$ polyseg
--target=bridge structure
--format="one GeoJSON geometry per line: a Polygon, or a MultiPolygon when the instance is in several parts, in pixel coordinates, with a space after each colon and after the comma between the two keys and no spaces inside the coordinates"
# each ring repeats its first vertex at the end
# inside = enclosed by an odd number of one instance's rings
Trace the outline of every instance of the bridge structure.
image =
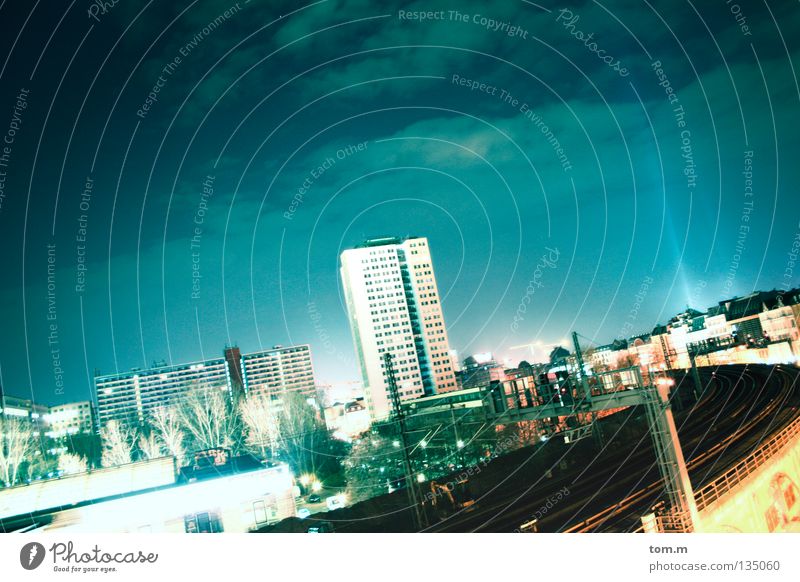
{"type": "MultiPolygon", "coordinates": [[[[397,435],[398,423],[386,423],[385,429],[394,433],[390,451],[407,452],[414,462],[406,477],[407,485],[430,488],[430,492],[417,489],[416,501],[422,500],[422,527],[414,521],[411,494],[392,476],[393,492],[338,511],[337,531],[376,531],[491,532],[530,531],[555,532],[716,531],[795,531],[800,519],[800,440],[791,436],[800,430],[800,395],[800,366],[739,364],[698,368],[702,391],[697,402],[691,396],[695,378],[691,369],[681,368],[644,378],[636,368],[581,375],[537,377],[531,374],[479,388],[457,391],[399,403],[407,437],[403,446],[397,435]],[[582,433],[594,436],[602,432],[602,447],[573,440],[582,433]],[[647,529],[642,520],[659,504],[663,508],[650,517],[647,529]],[[672,441],[672,423],[677,424],[681,441],[672,441]],[[455,499],[438,494],[442,484],[455,499]],[[691,482],[682,473],[685,463],[691,482]]],[[[403,470],[398,458],[392,459],[391,466],[403,470]]]]}
{"type": "MultiPolygon", "coordinates": [[[[423,431],[450,415],[450,422],[459,424],[480,423],[487,425],[501,425],[558,418],[596,418],[597,414],[640,405],[645,411],[663,485],[664,510],[657,517],[657,525],[662,532],[692,532],[698,516],[696,503],[672,412],[670,394],[674,382],[666,376],[644,382],[638,366],[594,374],[576,373],[567,380],[533,387],[515,382],[495,382],[486,387],[466,390],[425,398],[403,405],[403,431],[423,431]],[[564,393],[565,388],[571,397],[554,399],[542,403],[542,394],[564,393]]],[[[587,425],[576,427],[569,432],[582,436],[590,430],[598,430],[599,426],[595,421],[587,425]]]]}
{"type": "Polygon", "coordinates": [[[750,532],[768,533],[779,532],[800,532],[800,420],[799,416],[787,426],[766,440],[756,449],[709,483],[698,490],[695,495],[698,511],[695,530],[706,533],[750,532]]]}

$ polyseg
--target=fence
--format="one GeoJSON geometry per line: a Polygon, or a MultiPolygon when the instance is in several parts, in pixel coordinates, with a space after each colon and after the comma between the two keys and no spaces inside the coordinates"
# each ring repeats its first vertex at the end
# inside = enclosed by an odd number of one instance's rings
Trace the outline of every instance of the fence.
{"type": "Polygon", "coordinates": [[[694,493],[698,510],[703,510],[719,500],[723,496],[729,492],[776,454],[782,449],[793,442],[800,434],[800,417],[798,417],[784,429],[747,457],[709,484],[694,493]]]}

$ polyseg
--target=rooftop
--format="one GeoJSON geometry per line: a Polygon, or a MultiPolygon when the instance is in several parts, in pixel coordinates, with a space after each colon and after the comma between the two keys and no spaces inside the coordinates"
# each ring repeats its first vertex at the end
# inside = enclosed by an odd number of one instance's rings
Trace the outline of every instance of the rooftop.
{"type": "Polygon", "coordinates": [[[408,240],[422,238],[415,236],[408,236],[402,237],[393,236],[389,237],[380,237],[368,239],[354,248],[365,248],[401,244],[408,240]]]}

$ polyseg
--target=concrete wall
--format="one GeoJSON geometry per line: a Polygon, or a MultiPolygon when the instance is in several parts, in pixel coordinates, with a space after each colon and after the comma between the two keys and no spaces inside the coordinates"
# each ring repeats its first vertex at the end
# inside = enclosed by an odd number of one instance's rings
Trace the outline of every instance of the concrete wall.
{"type": "Polygon", "coordinates": [[[46,531],[96,533],[119,533],[136,532],[181,533],[186,531],[185,521],[189,517],[204,513],[215,514],[224,531],[243,533],[297,514],[293,493],[293,477],[287,465],[268,468],[163,488],[153,491],[133,494],[60,512],[55,515],[51,523],[42,528],[46,531]],[[263,510],[257,511],[256,504],[263,510]]]}
{"type": "Polygon", "coordinates": [[[90,472],[48,480],[36,481],[30,484],[0,490],[0,519],[83,502],[88,500],[123,494],[138,490],[173,484],[176,476],[174,457],[165,457],[159,459],[137,462],[119,466],[94,470],[90,472]]]}
{"type": "Polygon", "coordinates": [[[696,531],[712,533],[737,532],[759,533],[766,532],[800,532],[800,434],[774,455],[759,468],[718,500],[700,511],[700,523],[696,525],[696,531]]]}

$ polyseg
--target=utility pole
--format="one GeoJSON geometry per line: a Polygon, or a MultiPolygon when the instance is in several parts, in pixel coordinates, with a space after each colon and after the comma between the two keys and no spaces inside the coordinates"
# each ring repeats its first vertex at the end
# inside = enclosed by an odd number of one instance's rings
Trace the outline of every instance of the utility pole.
{"type": "Polygon", "coordinates": [[[451,424],[454,430],[454,439],[456,450],[458,460],[461,466],[463,466],[463,444],[459,436],[458,427],[455,416],[454,407],[452,401],[450,404],[451,420],[451,424]]]}
{"type": "Polygon", "coordinates": [[[584,401],[587,402],[591,400],[591,393],[588,382],[587,382],[584,371],[584,364],[583,357],[579,343],[578,337],[578,333],[573,331],[572,336],[575,352],[576,361],[578,370],[578,377],[582,388],[584,401]]]}
{"type": "Polygon", "coordinates": [[[408,493],[409,501],[413,508],[416,531],[420,531],[424,528],[420,504],[417,499],[417,482],[412,467],[405,418],[401,404],[399,392],[395,378],[392,360],[393,356],[387,351],[383,357],[387,383],[393,407],[393,413],[399,429],[405,474],[406,488],[408,493]]]}
{"type": "MultiPolygon", "coordinates": [[[[573,331],[572,336],[576,359],[578,379],[583,395],[582,405],[588,405],[591,401],[591,390],[584,369],[584,364],[583,355],[580,346],[577,332],[573,331]]],[[[604,443],[603,435],[598,420],[598,415],[591,411],[589,414],[592,430],[592,435],[595,443],[598,447],[602,447],[604,443]]]]}
{"type": "Polygon", "coordinates": [[[671,360],[671,354],[667,346],[665,338],[663,334],[660,335],[660,340],[667,370],[672,371],[671,360]]]}
{"type": "Polygon", "coordinates": [[[703,391],[702,383],[700,379],[699,372],[696,365],[696,353],[694,349],[689,349],[688,354],[690,359],[691,367],[691,372],[694,383],[695,391],[694,389],[696,400],[698,400],[701,398],[703,391]]]}
{"type": "Polygon", "coordinates": [[[578,368],[578,373],[582,375],[583,369],[583,359],[577,332],[573,331],[572,334],[573,343],[575,351],[576,361],[578,368]]]}
{"type": "Polygon", "coordinates": [[[692,487],[670,405],[669,388],[667,384],[657,385],[644,389],[646,412],[659,468],[663,479],[666,496],[669,504],[669,514],[662,517],[662,531],[683,532],[693,531],[694,525],[698,523],[698,512],[692,487]]]}

